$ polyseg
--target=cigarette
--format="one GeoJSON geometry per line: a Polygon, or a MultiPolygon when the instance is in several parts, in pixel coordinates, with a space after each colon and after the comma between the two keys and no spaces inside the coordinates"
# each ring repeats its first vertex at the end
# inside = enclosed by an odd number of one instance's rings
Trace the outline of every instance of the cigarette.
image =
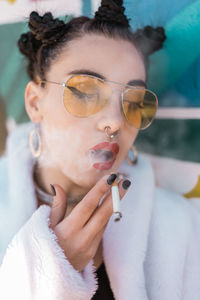
{"type": "Polygon", "coordinates": [[[117,177],[112,185],[112,189],[111,187],[112,192],[112,196],[113,210],[114,215],[115,213],[115,217],[114,221],[118,221],[122,218],[122,214],[120,210],[120,199],[118,187],[117,181],[117,177]]]}

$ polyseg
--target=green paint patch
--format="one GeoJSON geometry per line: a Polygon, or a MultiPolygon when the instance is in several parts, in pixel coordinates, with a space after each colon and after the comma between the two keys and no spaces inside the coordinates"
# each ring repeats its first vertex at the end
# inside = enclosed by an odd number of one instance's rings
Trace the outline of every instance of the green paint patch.
{"type": "Polygon", "coordinates": [[[135,144],[138,150],[147,153],[155,155],[183,160],[185,161],[200,162],[200,120],[173,120],[169,119],[163,120],[157,119],[153,121],[150,127],[143,131],[140,131],[135,144]]]}

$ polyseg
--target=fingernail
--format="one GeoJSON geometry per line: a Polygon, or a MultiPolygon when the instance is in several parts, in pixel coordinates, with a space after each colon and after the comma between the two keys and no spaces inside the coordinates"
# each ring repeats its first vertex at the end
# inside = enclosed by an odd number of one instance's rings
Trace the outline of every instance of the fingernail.
{"type": "Polygon", "coordinates": [[[56,192],[55,187],[51,184],[50,184],[53,195],[54,196],[56,196],[56,192]]]}
{"type": "Polygon", "coordinates": [[[131,181],[127,180],[126,180],[122,183],[122,187],[126,190],[128,189],[131,184],[131,181]]]}
{"type": "Polygon", "coordinates": [[[113,185],[112,184],[115,180],[117,177],[117,175],[113,173],[114,174],[112,174],[108,177],[107,182],[109,185],[113,185]]]}

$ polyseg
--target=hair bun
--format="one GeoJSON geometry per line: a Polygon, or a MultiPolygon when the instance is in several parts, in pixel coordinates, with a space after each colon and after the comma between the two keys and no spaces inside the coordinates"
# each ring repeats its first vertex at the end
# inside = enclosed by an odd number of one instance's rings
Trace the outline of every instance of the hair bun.
{"type": "Polygon", "coordinates": [[[29,33],[22,34],[19,39],[18,42],[18,46],[20,50],[20,52],[26,56],[31,60],[34,61],[36,53],[40,47],[42,43],[36,40],[35,39],[31,32],[27,32],[29,33]]]}
{"type": "Polygon", "coordinates": [[[151,26],[146,26],[142,29],[140,29],[136,31],[135,35],[135,39],[137,44],[144,55],[149,55],[158,50],[161,49],[166,38],[165,31],[163,27],[160,27],[154,28],[151,26]]]}
{"type": "Polygon", "coordinates": [[[33,11],[30,15],[29,22],[29,27],[36,40],[40,41],[42,44],[49,45],[57,41],[65,32],[63,29],[66,27],[66,24],[62,21],[57,18],[54,19],[51,13],[49,12],[45,13],[43,16],[39,16],[38,12],[33,11]]]}
{"type": "Polygon", "coordinates": [[[126,28],[130,27],[129,22],[129,21],[125,15],[124,14],[125,8],[122,6],[123,2],[122,0],[102,0],[100,6],[95,14],[94,19],[95,20],[99,22],[111,22],[117,24],[121,26],[128,27],[126,28]]]}
{"type": "Polygon", "coordinates": [[[35,66],[38,61],[38,53],[43,46],[51,45],[57,43],[61,37],[65,34],[67,29],[69,25],[58,19],[54,19],[51,13],[46,13],[41,17],[37,12],[33,11],[30,15],[29,20],[29,24],[30,31],[26,33],[21,35],[18,41],[18,46],[21,53],[27,57],[29,61],[28,68],[28,73],[32,80],[35,76],[35,66]]]}

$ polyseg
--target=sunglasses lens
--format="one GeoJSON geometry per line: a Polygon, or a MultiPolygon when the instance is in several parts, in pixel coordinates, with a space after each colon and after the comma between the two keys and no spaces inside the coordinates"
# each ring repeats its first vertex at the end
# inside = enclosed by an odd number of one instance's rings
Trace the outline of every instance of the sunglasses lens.
{"type": "Polygon", "coordinates": [[[129,89],[124,92],[124,99],[122,104],[123,110],[127,120],[135,127],[138,129],[144,129],[148,127],[150,125],[154,118],[156,113],[158,104],[157,99],[157,97],[150,91],[149,90],[136,88],[137,89],[129,89]]]}
{"type": "Polygon", "coordinates": [[[63,97],[64,104],[68,112],[75,116],[81,117],[85,117],[89,116],[98,112],[103,108],[110,96],[110,91],[109,87],[102,81],[100,79],[82,75],[78,75],[71,77],[68,81],[64,91],[64,99],[63,97]]]}

